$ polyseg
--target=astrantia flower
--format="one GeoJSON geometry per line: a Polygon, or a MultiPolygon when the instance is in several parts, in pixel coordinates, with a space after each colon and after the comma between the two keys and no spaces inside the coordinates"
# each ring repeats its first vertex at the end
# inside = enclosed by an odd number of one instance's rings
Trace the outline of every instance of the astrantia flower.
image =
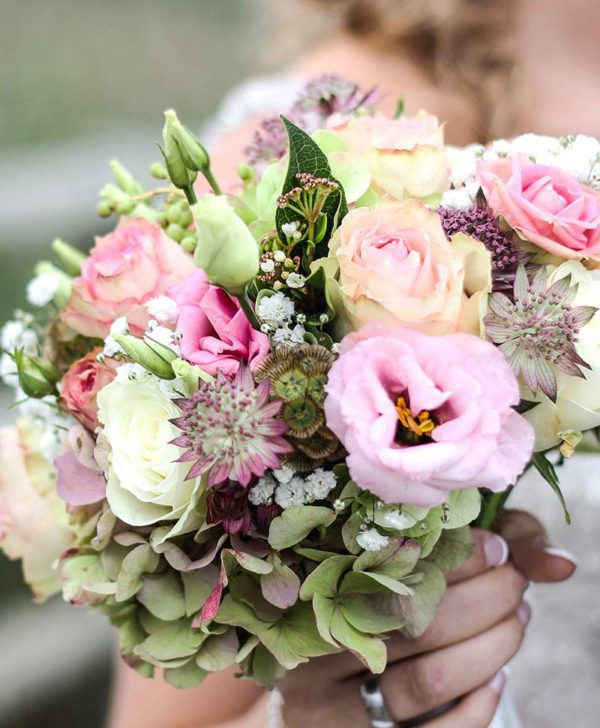
{"type": "Polygon", "coordinates": [[[323,126],[329,117],[335,114],[347,116],[358,108],[372,107],[378,98],[375,89],[365,92],[356,84],[336,74],[325,74],[308,82],[291,112],[291,118],[296,119],[303,122],[303,127],[308,131],[312,131],[323,126]]]}
{"type": "Polygon", "coordinates": [[[517,374],[522,376],[524,382],[534,395],[540,390],[555,402],[557,394],[557,383],[553,367],[570,376],[583,377],[582,367],[589,369],[589,365],[579,355],[575,347],[580,329],[588,323],[598,309],[592,306],[572,306],[578,290],[577,284],[572,285],[570,276],[559,279],[548,286],[547,268],[541,267],[530,283],[525,269],[522,265],[517,271],[514,287],[514,303],[502,293],[495,293],[490,297],[488,314],[484,320],[486,333],[490,340],[497,344],[517,374]]]}
{"type": "Polygon", "coordinates": [[[500,230],[495,214],[491,210],[475,204],[467,209],[455,209],[447,207],[440,207],[439,212],[443,228],[448,239],[459,233],[463,233],[481,242],[491,254],[492,260],[492,271],[493,289],[511,293],[518,265],[526,263],[528,255],[514,246],[511,232],[500,230]]]}
{"type": "Polygon", "coordinates": [[[280,468],[279,454],[290,452],[292,448],[282,436],[287,429],[286,423],[276,416],[283,405],[279,400],[269,401],[270,384],[266,381],[255,387],[250,371],[242,366],[233,380],[227,378],[219,371],[214,381],[200,382],[198,391],[190,396],[176,401],[183,414],[172,421],[183,433],[171,443],[185,449],[178,462],[194,462],[188,477],[192,479],[207,472],[209,486],[217,485],[230,479],[245,486],[249,484],[253,476],[263,477],[266,468],[280,468]]]}

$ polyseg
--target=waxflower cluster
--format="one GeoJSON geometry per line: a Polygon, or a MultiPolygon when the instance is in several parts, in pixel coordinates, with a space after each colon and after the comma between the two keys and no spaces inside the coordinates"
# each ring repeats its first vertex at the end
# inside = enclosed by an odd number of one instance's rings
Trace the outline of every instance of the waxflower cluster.
{"type": "Polygon", "coordinates": [[[232,667],[268,687],[285,671],[318,656],[349,649],[375,674],[387,665],[385,633],[396,629],[415,637],[426,629],[445,590],[444,571],[458,568],[471,554],[470,524],[490,526],[525,469],[535,467],[559,493],[556,464],[592,443],[600,424],[600,142],[587,137],[523,137],[459,149],[445,146],[442,125],[426,112],[389,118],[377,111],[377,94],[333,75],[309,83],[292,108],[260,125],[239,168],[239,185],[221,190],[207,151],[171,110],[166,113],[161,162],[151,168],[160,185],[148,190],[119,162],[112,163],[115,181],[102,188],[98,212],[116,223],[86,254],[58,239],[52,245],[56,263],[40,262],[26,292],[35,315],[20,311],[2,329],[1,377],[14,388],[19,418],[15,428],[0,432],[0,545],[11,558],[22,558],[24,574],[39,601],[61,589],[65,600],[101,610],[119,630],[123,659],[143,676],[159,668],[171,685],[190,688],[211,672],[232,667]]]}

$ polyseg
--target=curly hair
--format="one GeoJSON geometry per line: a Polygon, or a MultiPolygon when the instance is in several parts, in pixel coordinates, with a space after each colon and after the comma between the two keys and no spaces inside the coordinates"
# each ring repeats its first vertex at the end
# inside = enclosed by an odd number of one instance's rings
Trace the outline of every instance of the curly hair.
{"type": "Polygon", "coordinates": [[[476,112],[480,141],[511,134],[514,110],[514,94],[517,70],[514,29],[518,0],[311,0],[315,3],[339,12],[341,22],[347,31],[382,47],[401,47],[419,66],[425,70],[436,84],[465,95],[476,112]]]}

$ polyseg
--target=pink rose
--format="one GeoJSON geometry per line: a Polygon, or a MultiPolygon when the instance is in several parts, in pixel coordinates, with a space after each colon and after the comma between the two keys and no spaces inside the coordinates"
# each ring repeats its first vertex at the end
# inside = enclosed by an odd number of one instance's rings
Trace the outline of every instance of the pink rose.
{"type": "Polygon", "coordinates": [[[82,506],[96,503],[104,499],[106,494],[106,481],[103,473],[94,456],[95,444],[94,439],[86,429],[79,424],[70,429],[67,439],[68,450],[54,459],[57,474],[56,483],[56,492],[60,499],[71,506],[82,506]]]}
{"type": "Polygon", "coordinates": [[[527,240],[555,256],[562,258],[585,258],[600,259],[600,193],[579,183],[575,178],[557,168],[534,163],[519,155],[508,159],[479,161],[478,175],[488,203],[495,213],[504,217],[511,226],[527,240]]]}
{"type": "Polygon", "coordinates": [[[19,421],[16,428],[0,430],[0,547],[10,559],[21,559],[25,581],[32,587],[36,601],[42,601],[58,591],[60,587],[59,573],[56,568],[56,561],[71,545],[72,537],[67,528],[67,516],[65,507],[56,495],[54,466],[39,452],[39,433],[24,421],[19,421]]]}
{"type": "Polygon", "coordinates": [[[319,263],[324,267],[333,304],[338,315],[338,333],[342,334],[373,321],[392,325],[400,323],[433,334],[441,334],[463,329],[478,334],[479,300],[491,286],[491,268],[488,254],[482,245],[467,238],[462,246],[448,241],[443,231],[439,215],[415,200],[399,201],[386,200],[371,208],[356,208],[346,216],[330,241],[330,257],[319,263]],[[470,242],[469,251],[464,248],[470,242]]]}
{"type": "Polygon", "coordinates": [[[192,259],[174,241],[167,237],[159,226],[142,219],[123,219],[111,234],[97,239],[89,258],[83,262],[81,276],[74,280],[70,300],[61,315],[64,322],[85,336],[103,338],[108,335],[111,324],[120,317],[127,317],[132,333],[141,334],[150,318],[144,304],[150,299],[161,295],[172,285],[183,279],[194,270],[192,259]]]}
{"type": "Polygon", "coordinates": [[[413,117],[403,115],[398,120],[379,115],[365,115],[352,118],[333,130],[347,143],[349,151],[357,153],[364,157],[368,163],[374,185],[377,191],[391,195],[399,199],[410,197],[426,198],[444,192],[448,187],[449,174],[444,144],[444,130],[435,117],[421,111],[413,117]]]}
{"type": "Polygon", "coordinates": [[[73,363],[63,378],[61,384],[60,406],[67,410],[83,425],[91,431],[95,429],[98,423],[97,418],[97,396],[99,391],[111,381],[113,380],[116,374],[116,362],[107,358],[103,363],[97,362],[97,355],[102,351],[99,346],[82,358],[73,363]]]}
{"type": "Polygon", "coordinates": [[[351,476],[361,488],[371,491],[387,503],[403,503],[429,507],[443,503],[449,490],[480,487],[500,491],[514,483],[530,458],[534,441],[533,429],[526,420],[511,408],[519,402],[519,391],[515,376],[501,353],[491,344],[471,335],[460,334],[432,337],[401,327],[386,328],[375,324],[349,336],[342,343],[340,356],[330,369],[325,406],[327,425],[339,437],[349,454],[347,460],[351,476]]]}
{"type": "Polygon", "coordinates": [[[169,295],[178,303],[179,313],[176,328],[181,335],[179,343],[182,356],[208,373],[214,376],[218,370],[229,377],[235,375],[241,362],[246,362],[253,366],[257,365],[269,352],[269,338],[251,326],[238,301],[220,288],[210,284],[204,272],[197,269],[185,281],[169,290],[169,295]]]}

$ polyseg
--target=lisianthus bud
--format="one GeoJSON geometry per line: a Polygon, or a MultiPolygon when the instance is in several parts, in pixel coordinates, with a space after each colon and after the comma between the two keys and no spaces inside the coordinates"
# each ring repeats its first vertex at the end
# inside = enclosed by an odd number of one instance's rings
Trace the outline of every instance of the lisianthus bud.
{"type": "Polygon", "coordinates": [[[57,259],[59,264],[68,275],[76,276],[80,275],[82,262],[86,259],[86,255],[71,245],[56,237],[52,243],[52,249],[57,259]]]}
{"type": "Polygon", "coordinates": [[[165,111],[165,124],[163,132],[163,138],[167,154],[177,148],[177,152],[180,158],[187,169],[193,172],[206,170],[209,166],[209,158],[205,148],[200,143],[196,138],[179,120],[175,111],[172,109],[165,111]]]}
{"type": "Polygon", "coordinates": [[[233,294],[239,294],[247,283],[257,275],[259,268],[259,252],[257,243],[249,229],[235,212],[225,196],[203,195],[191,209],[194,217],[198,242],[194,255],[194,263],[203,270],[212,282],[223,287],[233,294]]]}
{"type": "Polygon", "coordinates": [[[42,398],[54,392],[56,383],[60,376],[48,362],[44,362],[40,358],[28,355],[21,349],[17,351],[13,354],[18,373],[19,385],[23,392],[30,397],[37,398],[42,398]]]}
{"type": "Polygon", "coordinates": [[[117,334],[112,337],[119,344],[129,357],[155,375],[163,379],[174,379],[175,375],[171,366],[171,362],[177,357],[176,353],[167,347],[155,341],[148,341],[140,339],[128,334],[117,334]]]}
{"type": "Polygon", "coordinates": [[[117,159],[110,160],[110,165],[117,185],[121,190],[129,195],[137,195],[143,192],[143,186],[135,178],[117,159]]]}

